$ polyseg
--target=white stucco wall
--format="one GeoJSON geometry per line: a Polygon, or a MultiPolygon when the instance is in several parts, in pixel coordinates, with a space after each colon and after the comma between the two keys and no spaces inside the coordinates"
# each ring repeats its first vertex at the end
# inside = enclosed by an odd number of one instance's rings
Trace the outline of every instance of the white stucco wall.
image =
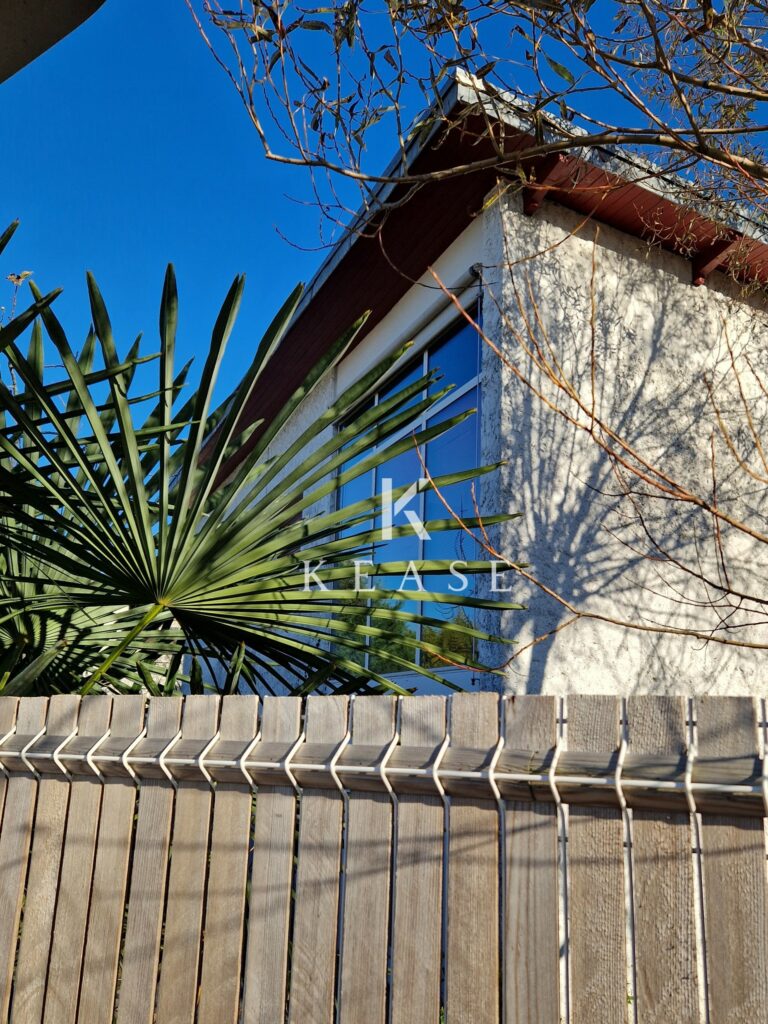
{"type": "MultiPolygon", "coordinates": [[[[715,274],[704,288],[691,287],[690,263],[604,226],[584,225],[569,211],[548,202],[533,218],[522,215],[519,198],[507,195],[486,212],[484,324],[489,337],[501,347],[504,356],[550,397],[559,397],[532,365],[519,343],[546,345],[591,405],[593,359],[595,412],[690,491],[711,496],[711,437],[714,432],[720,506],[763,532],[768,525],[768,488],[738,470],[719,432],[702,377],[723,381],[730,369],[727,337],[735,351],[749,353],[756,369],[768,370],[766,311],[759,299],[746,299],[729,279],[715,274]]],[[[489,349],[484,356],[484,458],[509,460],[489,497],[489,505],[523,512],[523,518],[499,531],[498,543],[505,555],[527,561],[537,578],[579,609],[646,626],[675,626],[706,631],[718,622],[712,608],[702,604],[712,592],[663,561],[648,561],[649,544],[632,505],[622,500],[608,461],[591,439],[548,410],[489,349]]],[[[583,619],[520,654],[508,667],[505,686],[509,692],[704,693],[764,693],[767,687],[765,653],[583,619]]],[[[718,578],[711,519],[691,507],[641,499],[638,506],[671,556],[718,578]]],[[[518,579],[513,595],[529,605],[526,613],[505,613],[503,631],[525,644],[563,625],[570,613],[544,592],[518,579]]],[[[731,585],[754,593],[766,593],[768,546],[751,543],[724,527],[723,546],[731,585]]],[[[756,466],[752,444],[732,381],[719,392],[740,455],[756,466]]],[[[752,406],[759,432],[768,421],[768,400],[760,394],[752,406]]],[[[768,629],[751,629],[750,640],[768,641],[768,629]]],[[[746,377],[743,384],[753,400],[757,388],[746,377]]],[[[720,630],[718,635],[738,639],[738,631],[720,630]]]]}

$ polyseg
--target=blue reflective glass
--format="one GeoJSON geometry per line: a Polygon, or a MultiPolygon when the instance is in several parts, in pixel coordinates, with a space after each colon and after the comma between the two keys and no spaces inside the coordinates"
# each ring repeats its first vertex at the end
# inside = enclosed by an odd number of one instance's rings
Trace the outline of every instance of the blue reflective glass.
{"type": "MultiPolygon", "coordinates": [[[[474,596],[477,592],[477,586],[476,577],[471,574],[462,574],[462,567],[458,565],[455,574],[424,573],[422,577],[424,589],[432,593],[441,594],[457,594],[465,596],[474,596]]],[[[426,602],[424,614],[437,618],[443,618],[448,621],[452,619],[457,609],[439,602],[426,602]]],[[[467,609],[469,613],[473,609],[467,609]]]]}
{"type": "MultiPolygon", "coordinates": [[[[414,532],[400,537],[396,537],[391,540],[377,543],[374,556],[376,563],[393,562],[416,560],[420,558],[419,543],[418,538],[414,532]]],[[[395,577],[394,588],[396,589],[399,581],[395,577]]],[[[388,589],[393,589],[388,583],[383,585],[388,589]]]]}
{"type": "Polygon", "coordinates": [[[406,559],[407,562],[413,561],[412,567],[403,566],[402,572],[388,576],[378,576],[376,584],[377,589],[398,591],[403,594],[412,595],[417,599],[419,594],[426,589],[425,578],[420,568],[420,561],[418,555],[414,555],[411,559],[406,559]]]}
{"type": "MultiPolygon", "coordinates": [[[[424,375],[423,355],[405,371],[398,374],[379,391],[379,403],[383,402],[408,386],[416,382],[424,375]]],[[[418,391],[403,408],[416,404],[423,396],[423,391],[418,391]]]]}
{"type": "MultiPolygon", "coordinates": [[[[426,460],[430,475],[434,478],[477,467],[479,442],[479,415],[475,413],[429,443],[426,448],[426,460]]],[[[472,495],[472,480],[440,487],[441,494],[452,510],[463,517],[471,517],[474,513],[474,503],[472,495]]],[[[478,405],[478,390],[476,386],[429,421],[429,425],[447,420],[478,405]]],[[[442,500],[433,489],[426,493],[425,502],[426,518],[447,518],[450,514],[442,500]]],[[[479,502],[479,484],[475,482],[475,496],[479,502]]]]}
{"type": "MultiPolygon", "coordinates": [[[[450,512],[432,491],[413,498],[393,516],[393,526],[407,528],[403,536],[377,542],[373,557],[375,564],[439,559],[467,561],[480,557],[475,541],[462,529],[434,532],[429,539],[421,540],[410,524],[406,512],[413,511],[421,520],[450,518],[450,512]]],[[[422,377],[425,365],[442,373],[443,381],[432,389],[432,394],[449,382],[460,387],[477,377],[479,366],[480,338],[469,325],[463,324],[416,360],[382,389],[378,397],[380,402],[422,377]]],[[[410,663],[419,661],[436,669],[450,668],[451,656],[471,657],[473,640],[452,633],[440,642],[435,628],[398,622],[391,652],[410,663]],[[420,658],[408,645],[407,636],[421,636],[441,647],[445,655],[427,654],[420,658]]],[[[419,601],[418,583],[411,574],[405,582],[401,574],[368,580],[379,592],[378,596],[361,595],[360,625],[365,621],[365,606],[383,609],[396,608],[418,612],[448,623],[472,624],[475,612],[419,601]],[[409,598],[403,602],[394,596],[398,590],[409,598]],[[381,595],[391,593],[392,599],[381,595]]],[[[411,485],[423,475],[423,468],[415,448],[411,448],[340,488],[340,507],[375,495],[380,503],[374,519],[377,531],[382,528],[381,502],[384,479],[390,479],[393,490],[411,485]]],[[[436,477],[476,466],[479,452],[479,416],[475,415],[420,449],[432,476],[436,477]]],[[[459,516],[472,517],[475,513],[471,481],[441,488],[444,497],[459,516]]],[[[478,406],[479,392],[475,386],[468,393],[456,399],[429,420],[430,426],[478,406]]],[[[422,587],[444,594],[460,585],[458,577],[421,574],[422,587]]],[[[376,671],[391,673],[394,667],[376,655],[374,643],[369,656],[369,666],[376,671]]],[[[471,577],[463,592],[473,594],[476,587],[471,577]]],[[[378,623],[385,629],[388,620],[383,616],[378,623]]],[[[479,501],[479,489],[475,486],[475,497],[479,501]]],[[[354,461],[366,456],[367,452],[359,454],[354,461]]]]}
{"type": "Polygon", "coordinates": [[[387,478],[391,479],[393,487],[403,486],[417,481],[422,475],[421,462],[412,438],[408,437],[408,446],[398,454],[381,463],[377,468],[377,478],[379,482],[387,478]]]}
{"type": "MultiPolygon", "coordinates": [[[[367,499],[371,497],[374,491],[374,472],[370,470],[353,479],[349,480],[339,488],[338,506],[340,510],[346,507],[367,499]]],[[[341,532],[341,536],[345,536],[371,529],[373,519],[368,519],[341,532]]],[[[348,468],[347,464],[342,468],[348,468]]]]}
{"type": "Polygon", "coordinates": [[[424,558],[428,560],[435,560],[439,559],[451,561],[456,560],[470,561],[480,557],[478,544],[466,530],[458,528],[444,531],[430,531],[430,539],[424,542],[424,558]]]}
{"type": "MultiPolygon", "coordinates": [[[[419,538],[410,525],[407,515],[409,510],[420,516],[422,498],[417,495],[396,512],[397,499],[393,499],[392,508],[392,528],[407,527],[407,532],[402,536],[385,539],[376,546],[376,562],[407,561],[420,558],[419,538]]],[[[402,487],[408,487],[419,479],[422,473],[419,459],[415,448],[410,448],[377,468],[377,484],[376,493],[380,502],[383,498],[385,481],[389,480],[393,493],[402,487]]],[[[382,528],[383,524],[381,513],[376,518],[377,528],[382,528]]],[[[385,582],[383,586],[387,589],[392,589],[391,584],[385,582]]]]}
{"type": "Polygon", "coordinates": [[[479,356],[481,339],[476,331],[469,324],[465,324],[429,350],[428,365],[430,370],[438,369],[442,376],[442,381],[432,385],[430,390],[434,392],[449,384],[460,386],[475,378],[479,371],[479,356]]]}
{"type": "MultiPolygon", "coordinates": [[[[408,447],[405,451],[381,464],[376,471],[376,494],[380,501],[386,486],[391,487],[393,492],[402,487],[409,487],[420,479],[423,474],[420,460],[415,447],[408,447]]],[[[393,506],[393,526],[404,525],[408,524],[407,509],[418,513],[420,509],[420,498],[418,495],[396,513],[393,506]]]]}

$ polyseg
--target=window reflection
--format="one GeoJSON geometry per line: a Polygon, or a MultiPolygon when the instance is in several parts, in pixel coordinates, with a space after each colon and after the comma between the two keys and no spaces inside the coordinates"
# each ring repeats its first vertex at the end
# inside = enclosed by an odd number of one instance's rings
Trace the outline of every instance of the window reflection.
{"type": "Polygon", "coordinates": [[[429,370],[438,370],[443,379],[429,390],[438,391],[449,383],[457,387],[475,379],[479,372],[479,335],[466,321],[456,331],[429,349],[427,355],[427,365],[429,370]]]}

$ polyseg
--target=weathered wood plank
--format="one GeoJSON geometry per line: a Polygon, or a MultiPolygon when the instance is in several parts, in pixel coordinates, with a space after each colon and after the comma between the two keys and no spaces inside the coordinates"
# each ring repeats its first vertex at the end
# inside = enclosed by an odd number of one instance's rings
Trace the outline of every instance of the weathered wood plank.
{"type": "MultiPolygon", "coordinates": [[[[288,963],[288,945],[296,813],[296,798],[293,787],[260,787],[257,794],[254,822],[253,852],[243,1000],[243,1017],[245,1024],[273,1024],[284,1020],[288,963]]],[[[264,697],[261,731],[262,742],[284,742],[286,746],[300,737],[301,701],[297,697],[264,697]]]]}
{"type": "MultiPolygon", "coordinates": [[[[40,1024],[43,1013],[47,967],[51,944],[68,807],[71,787],[68,779],[62,774],[40,776],[27,883],[28,892],[34,894],[34,898],[25,900],[12,1005],[13,1024],[40,1024]]],[[[78,695],[54,695],[49,702],[46,730],[48,735],[66,737],[75,729],[80,703],[78,695]]]]}
{"type": "MultiPolygon", "coordinates": [[[[172,819],[175,793],[170,781],[152,778],[141,781],[130,884],[127,921],[117,1005],[117,1024],[152,1024],[154,1012],[172,819]]],[[[183,702],[177,698],[157,698],[150,702],[147,726],[148,737],[170,741],[178,732],[183,702]]]]}
{"type": "MultiPolygon", "coordinates": [[[[506,805],[505,949],[504,953],[505,1001],[504,1024],[560,1024],[560,1014],[558,832],[556,809],[545,805],[510,800],[506,805]]],[[[505,741],[508,745],[544,752],[555,746],[557,726],[555,698],[522,696],[505,701],[505,741]]]]}
{"type": "MultiPolygon", "coordinates": [[[[301,801],[294,926],[291,965],[289,1024],[332,1024],[334,1018],[335,972],[343,803],[341,792],[314,790],[303,793],[301,801]]],[[[308,742],[341,742],[347,731],[347,697],[308,697],[306,709],[306,734],[308,742]]]]}
{"type": "MultiPolygon", "coordinates": [[[[623,1024],[628,1019],[629,1007],[627,986],[626,932],[624,881],[623,825],[620,811],[606,808],[569,808],[568,866],[570,885],[570,909],[571,1003],[573,1024],[623,1024]]],[[[617,698],[601,696],[580,696],[567,698],[567,740],[569,749],[580,751],[604,751],[616,748],[619,742],[620,704],[617,698]]]]}
{"type": "MultiPolygon", "coordinates": [[[[8,781],[0,838],[0,864],[4,865],[0,873],[0,1021],[6,1022],[8,1018],[12,980],[16,954],[18,934],[32,833],[38,784],[32,774],[14,772],[8,781]]],[[[43,698],[26,698],[18,707],[17,732],[21,735],[34,735],[45,725],[47,700],[43,698]]]]}
{"type": "MultiPolygon", "coordinates": [[[[81,776],[72,782],[50,959],[44,1010],[44,1024],[75,1024],[88,913],[88,896],[91,887],[103,787],[99,778],[81,776]]],[[[78,721],[78,731],[81,736],[101,737],[109,727],[113,700],[107,695],[89,695],[82,699],[78,721]]]]}
{"type": "MultiPolygon", "coordinates": [[[[353,792],[349,795],[346,841],[347,847],[345,893],[343,912],[341,979],[339,998],[339,1024],[384,1024],[386,1017],[387,987],[387,956],[390,910],[390,872],[392,833],[392,804],[388,794],[353,792]]],[[[351,746],[356,743],[387,747],[394,735],[396,700],[390,696],[356,697],[352,707],[351,746]]]]}
{"type": "MultiPolygon", "coordinates": [[[[180,781],[177,789],[171,844],[171,859],[168,883],[167,907],[157,997],[156,1024],[194,1024],[197,997],[198,977],[213,790],[207,782],[180,781]]],[[[220,698],[213,695],[190,695],[185,698],[182,722],[182,739],[210,743],[217,733],[220,698]]]]}
{"type": "MultiPolygon", "coordinates": [[[[0,739],[13,729],[15,725],[19,699],[15,697],[4,697],[0,696],[0,739]]],[[[0,772],[0,827],[1,827],[7,784],[7,780],[6,775],[0,772]]]]}
{"type": "MultiPolygon", "coordinates": [[[[394,885],[395,897],[392,949],[392,1024],[434,1024],[439,1020],[441,996],[441,955],[444,825],[443,803],[439,796],[403,795],[398,800],[398,819],[394,885]]],[[[447,701],[445,697],[427,696],[404,699],[401,706],[400,741],[402,745],[438,748],[445,738],[447,701]]]]}
{"type": "MultiPolygon", "coordinates": [[[[203,944],[198,1024],[237,1024],[240,1004],[240,987],[252,802],[252,788],[245,783],[220,782],[215,791],[203,944]]],[[[222,741],[251,740],[257,735],[258,696],[230,696],[222,701],[220,732],[222,741]]]]}
{"type": "MultiPolygon", "coordinates": [[[[701,829],[702,864],[705,904],[705,936],[711,1024],[745,1024],[765,1019],[768,1012],[768,901],[766,893],[766,858],[764,822],[724,816],[704,816],[701,829]]],[[[699,698],[695,701],[699,752],[705,756],[736,756],[755,752],[758,748],[758,720],[752,698],[699,698]]]]}
{"type": "MultiPolygon", "coordinates": [[[[136,786],[133,780],[110,777],[105,780],[95,857],[78,1014],[79,1024],[92,1024],[97,1021],[111,1021],[116,986],[136,799],[136,786]]],[[[141,733],[144,721],[145,701],[143,696],[126,696],[113,697],[110,735],[126,745],[141,733]]]]}
{"type": "MultiPolygon", "coordinates": [[[[664,1024],[671,1020],[684,1024],[694,1024],[699,1018],[693,865],[691,860],[692,836],[689,815],[635,809],[633,816],[633,876],[635,932],[636,1011],[639,1024],[664,1024]]],[[[646,696],[628,699],[628,745],[636,753],[655,755],[682,755],[687,747],[686,700],[682,698],[646,696]]]]}
{"type": "MultiPolygon", "coordinates": [[[[446,1024],[497,1024],[499,1017],[500,990],[499,981],[499,816],[495,802],[460,797],[451,799],[449,815],[449,853],[447,907],[447,943],[445,969],[446,989],[446,1024]]],[[[499,738],[499,697],[493,694],[458,694],[451,697],[450,718],[451,741],[460,746],[492,749],[499,738]]]]}

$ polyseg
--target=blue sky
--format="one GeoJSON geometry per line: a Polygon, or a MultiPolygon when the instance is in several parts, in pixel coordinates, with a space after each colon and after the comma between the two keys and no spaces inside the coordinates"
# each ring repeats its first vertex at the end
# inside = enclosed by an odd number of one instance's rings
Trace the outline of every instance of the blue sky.
{"type": "MultiPolygon", "coordinates": [[[[146,352],[156,349],[158,305],[166,262],[175,262],[180,290],[179,360],[205,353],[212,322],[235,274],[248,275],[244,304],[219,382],[218,397],[233,390],[266,325],[298,280],[308,281],[326,253],[301,249],[319,246],[320,217],[312,202],[308,171],[268,162],[237,95],[205,47],[182,0],[109,0],[86,24],[1,86],[4,187],[0,193],[0,230],[17,217],[23,224],[0,262],[0,286],[6,274],[30,269],[43,292],[60,285],[65,289],[55,308],[75,348],[79,349],[90,321],[84,277],[86,268],[94,272],[106,298],[121,352],[143,330],[146,352]]],[[[383,169],[389,161],[391,135],[374,131],[369,138],[368,168],[383,169]]],[[[500,36],[519,61],[517,75],[526,78],[524,39],[514,34],[500,36]]],[[[8,297],[7,288],[0,287],[0,304],[8,297]]]]}
{"type": "Polygon", "coordinates": [[[248,278],[242,311],[220,380],[220,392],[232,389],[264,328],[298,279],[308,281],[324,254],[300,252],[279,237],[276,227],[295,241],[313,245],[318,236],[318,213],[287,198],[307,194],[306,172],[268,163],[234,91],[198,37],[182,0],[110,0],[89,22],[0,87],[3,150],[0,230],[17,217],[22,225],[0,261],[1,284],[7,273],[30,269],[42,290],[64,286],[55,308],[77,350],[90,324],[84,270],[92,269],[104,293],[122,352],[142,329],[148,351],[155,350],[158,308],[166,262],[175,262],[180,290],[179,358],[198,353],[198,370],[216,314],[234,275],[244,271],[248,278]]]}

